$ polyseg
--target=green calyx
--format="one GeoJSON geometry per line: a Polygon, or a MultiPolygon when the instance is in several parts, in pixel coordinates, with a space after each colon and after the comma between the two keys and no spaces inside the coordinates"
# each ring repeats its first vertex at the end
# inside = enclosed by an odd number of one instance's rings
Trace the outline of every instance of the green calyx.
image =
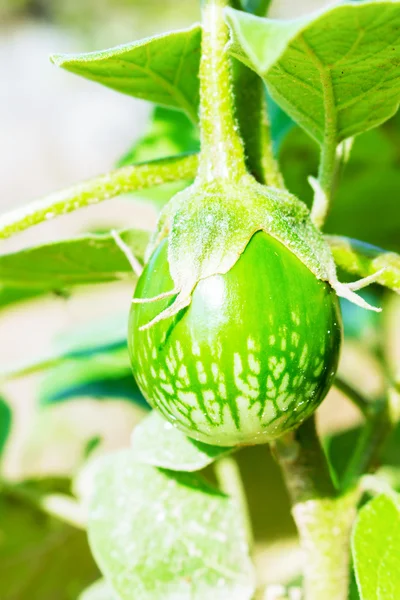
{"type": "MultiPolygon", "coordinates": [[[[312,413],[327,393],[337,368],[341,334],[340,315],[337,296],[330,286],[320,280],[284,245],[263,231],[253,236],[234,266],[222,275],[211,275],[197,284],[188,307],[146,329],[141,328],[169,306],[171,299],[163,298],[156,302],[132,305],[129,328],[129,346],[134,373],[145,398],[169,420],[188,435],[201,441],[223,446],[264,443],[297,426],[312,413]]],[[[164,240],[153,253],[139,281],[135,294],[136,299],[163,295],[173,285],[168,258],[168,240],[164,240]]]]}
{"type": "Polygon", "coordinates": [[[158,228],[148,249],[147,259],[163,238],[169,237],[168,258],[173,285],[166,293],[176,299],[142,327],[149,327],[160,320],[173,316],[190,304],[192,293],[199,281],[213,275],[227,273],[236,263],[256,231],[263,231],[281,242],[320,280],[328,282],[338,295],[344,297],[365,308],[372,308],[337,279],[336,268],[330,248],[321,233],[311,221],[310,214],[305,204],[287,191],[259,184],[249,175],[244,175],[239,182],[213,181],[204,183],[201,179],[173,198],[161,214],[158,228]]]}

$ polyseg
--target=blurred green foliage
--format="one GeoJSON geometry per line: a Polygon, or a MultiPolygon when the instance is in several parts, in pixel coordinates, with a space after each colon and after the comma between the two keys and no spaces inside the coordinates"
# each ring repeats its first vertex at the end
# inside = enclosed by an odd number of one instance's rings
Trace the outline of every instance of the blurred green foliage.
{"type": "MultiPolygon", "coordinates": [[[[46,516],[24,500],[17,498],[18,494],[6,494],[0,495],[0,596],[2,600],[75,600],[80,592],[90,583],[98,577],[98,571],[90,552],[85,533],[46,516]]],[[[55,487],[60,488],[59,481],[31,483],[31,488],[42,488],[47,485],[53,492],[55,487]]]]}

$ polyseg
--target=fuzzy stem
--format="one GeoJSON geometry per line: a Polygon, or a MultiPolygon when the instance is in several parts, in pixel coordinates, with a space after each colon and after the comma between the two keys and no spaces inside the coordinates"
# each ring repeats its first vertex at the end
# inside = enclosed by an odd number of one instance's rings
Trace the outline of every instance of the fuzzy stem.
{"type": "Polygon", "coordinates": [[[246,173],[244,150],[242,141],[238,132],[238,126],[235,120],[230,61],[227,49],[229,38],[228,28],[224,20],[223,10],[229,4],[228,0],[203,0],[203,17],[202,52],[200,68],[200,113],[201,135],[201,154],[199,176],[202,181],[222,180],[237,181],[246,173]]]}
{"type": "Polygon", "coordinates": [[[338,496],[332,481],[326,459],[317,436],[314,417],[302,424],[295,432],[282,437],[273,444],[273,451],[281,467],[292,501],[292,513],[297,526],[304,558],[304,582],[305,600],[346,600],[348,592],[348,585],[350,554],[350,529],[355,516],[355,507],[358,497],[358,492],[352,491],[343,496],[338,496]]]}
{"type": "Polygon", "coordinates": [[[199,159],[197,155],[184,156],[167,158],[121,168],[104,175],[51,195],[0,216],[0,240],[8,238],[37,224],[117,196],[124,193],[137,191],[170,182],[195,178],[199,159]]]}

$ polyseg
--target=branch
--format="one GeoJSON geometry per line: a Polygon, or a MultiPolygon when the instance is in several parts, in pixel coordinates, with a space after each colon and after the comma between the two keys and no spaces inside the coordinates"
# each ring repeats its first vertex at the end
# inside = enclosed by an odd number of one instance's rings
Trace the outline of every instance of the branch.
{"type": "Polygon", "coordinates": [[[140,164],[124,167],[36,201],[0,216],[0,240],[8,238],[37,224],[103,201],[125,193],[137,191],[170,182],[194,178],[197,172],[198,160],[198,155],[185,155],[183,156],[166,158],[140,164]]]}
{"type": "Polygon", "coordinates": [[[336,263],[341,268],[349,273],[363,277],[373,276],[376,275],[376,282],[395,291],[400,294],[400,255],[393,252],[389,252],[382,249],[357,240],[345,237],[327,235],[326,238],[331,248],[336,263]]]}
{"type": "Polygon", "coordinates": [[[292,500],[292,513],[297,526],[304,558],[304,591],[306,600],[346,600],[348,592],[348,581],[350,557],[350,532],[354,517],[359,492],[354,490],[343,496],[337,495],[330,475],[329,468],[316,431],[314,417],[305,422],[294,432],[290,433],[274,442],[272,449],[282,469],[284,478],[292,500]]]}

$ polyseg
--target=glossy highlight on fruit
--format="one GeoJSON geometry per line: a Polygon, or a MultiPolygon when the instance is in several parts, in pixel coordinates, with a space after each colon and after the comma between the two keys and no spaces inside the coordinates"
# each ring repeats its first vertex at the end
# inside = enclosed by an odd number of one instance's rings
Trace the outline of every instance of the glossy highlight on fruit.
{"type": "MultiPolygon", "coordinates": [[[[132,304],[128,340],[133,372],[145,398],[169,420],[190,437],[211,444],[225,446],[244,444],[265,443],[296,427],[316,409],[328,391],[337,368],[341,337],[341,319],[337,296],[328,284],[319,280],[281,243],[261,230],[253,236],[239,259],[228,273],[209,277],[199,282],[195,288],[190,306],[172,317],[159,322],[148,329],[140,330],[173,301],[174,297],[143,304],[132,304]]],[[[135,293],[136,298],[152,298],[174,288],[167,257],[168,242],[165,238],[154,252],[140,277],[135,293]]]]}

